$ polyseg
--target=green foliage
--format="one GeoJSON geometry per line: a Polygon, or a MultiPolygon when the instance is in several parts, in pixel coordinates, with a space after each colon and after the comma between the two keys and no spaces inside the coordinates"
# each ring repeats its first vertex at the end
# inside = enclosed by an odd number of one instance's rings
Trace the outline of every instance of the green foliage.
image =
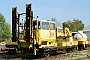
{"type": "Polygon", "coordinates": [[[73,19],[73,21],[67,20],[69,21],[65,22],[62,23],[63,27],[67,27],[71,30],[69,31],[76,32],[79,30],[83,30],[84,26],[84,25],[82,21],[82,20],[77,19],[73,19]]]}
{"type": "Polygon", "coordinates": [[[11,37],[11,33],[10,26],[6,21],[5,17],[0,13],[0,38],[1,40],[10,39],[11,37]]]}
{"type": "Polygon", "coordinates": [[[78,53],[80,51],[76,50],[73,49],[72,52],[74,53],[78,53]]]}
{"type": "Polygon", "coordinates": [[[79,58],[76,60],[85,60],[83,58],[79,58]]]}

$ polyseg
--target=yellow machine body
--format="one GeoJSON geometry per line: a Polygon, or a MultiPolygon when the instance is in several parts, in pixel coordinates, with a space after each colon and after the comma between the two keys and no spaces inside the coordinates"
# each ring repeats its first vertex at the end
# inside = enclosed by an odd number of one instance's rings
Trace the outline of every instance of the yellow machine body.
{"type": "MultiPolygon", "coordinates": [[[[42,20],[36,20],[38,21],[34,21],[34,23],[37,22],[39,26],[38,25],[38,29],[34,27],[33,34],[35,35],[36,43],[37,41],[40,46],[41,44],[41,47],[48,46],[55,46],[56,38],[55,24],[55,22],[42,20]]],[[[35,27],[35,24],[34,25],[35,27]]]]}
{"type": "Polygon", "coordinates": [[[56,27],[57,40],[57,46],[61,46],[64,47],[64,46],[66,47],[69,46],[67,47],[72,46],[73,43],[72,34],[66,26],[64,29],[59,27],[56,27]]]}
{"type": "Polygon", "coordinates": [[[57,37],[66,38],[64,37],[68,38],[66,37],[71,37],[72,36],[72,32],[69,31],[69,28],[65,27],[64,29],[59,27],[56,27],[57,33],[57,37]]]}
{"type": "MultiPolygon", "coordinates": [[[[43,20],[33,20],[33,24],[34,22],[33,27],[33,32],[32,32],[35,37],[35,40],[34,41],[38,43],[40,46],[40,48],[48,46],[59,46],[63,47],[66,46],[64,47],[71,46],[78,46],[78,44],[88,44],[89,42],[88,43],[87,38],[82,38],[82,36],[79,36],[80,34],[78,36],[74,36],[74,39],[72,36],[72,32],[69,31],[69,28],[65,27],[64,29],[59,27],[57,27],[55,26],[55,22],[43,20]],[[38,23],[38,27],[37,25],[38,23]],[[51,27],[50,25],[51,23],[51,27]]],[[[24,48],[33,47],[29,45],[31,44],[30,43],[25,41],[26,34],[25,36],[26,31],[24,29],[24,35],[22,39],[23,40],[19,40],[20,42],[20,47],[24,48]]],[[[8,41],[5,42],[8,44],[10,44],[9,42],[11,42],[11,44],[12,44],[16,43],[15,44],[19,46],[17,42],[8,41]]]]}

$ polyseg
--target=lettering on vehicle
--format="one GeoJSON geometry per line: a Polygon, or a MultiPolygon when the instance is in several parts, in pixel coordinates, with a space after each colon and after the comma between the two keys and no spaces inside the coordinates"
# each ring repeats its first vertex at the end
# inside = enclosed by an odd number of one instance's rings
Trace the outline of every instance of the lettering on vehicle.
{"type": "Polygon", "coordinates": [[[52,32],[50,32],[50,37],[54,37],[54,33],[52,32]]]}

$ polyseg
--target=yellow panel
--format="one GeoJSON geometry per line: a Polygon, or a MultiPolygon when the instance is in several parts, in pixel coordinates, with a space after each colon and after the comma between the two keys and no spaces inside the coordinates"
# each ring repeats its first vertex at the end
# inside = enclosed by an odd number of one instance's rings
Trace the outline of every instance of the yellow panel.
{"type": "Polygon", "coordinates": [[[70,42],[66,42],[66,46],[70,46],[70,42]]]}
{"type": "Polygon", "coordinates": [[[55,39],[56,37],[56,35],[55,30],[39,30],[39,35],[40,39],[55,39]]]}
{"type": "Polygon", "coordinates": [[[72,41],[72,45],[74,45],[74,41],[72,41]]]}
{"type": "Polygon", "coordinates": [[[61,42],[57,42],[57,46],[61,46],[61,42]]]}
{"type": "Polygon", "coordinates": [[[66,42],[62,42],[62,46],[66,46],[66,42]]]}
{"type": "Polygon", "coordinates": [[[66,42],[57,42],[57,46],[66,46],[66,42]]]}
{"type": "Polygon", "coordinates": [[[83,41],[82,44],[85,44],[86,41],[83,41]]]}
{"type": "Polygon", "coordinates": [[[87,41],[87,39],[85,38],[76,38],[78,39],[74,38],[74,41],[87,41]]]}
{"type": "Polygon", "coordinates": [[[43,41],[51,42],[55,43],[56,41],[56,39],[41,39],[37,42],[40,44],[43,42],[41,41],[45,42],[43,41]]]}
{"type": "Polygon", "coordinates": [[[42,41],[53,42],[53,43],[56,42],[56,35],[55,30],[38,30],[38,34],[36,35],[38,35],[37,39],[39,43],[40,45],[42,41]]]}
{"type": "Polygon", "coordinates": [[[78,41],[79,44],[85,44],[85,41],[78,41]]]}
{"type": "Polygon", "coordinates": [[[90,40],[88,40],[88,44],[90,44],[90,40]]]}
{"type": "Polygon", "coordinates": [[[78,45],[78,41],[74,41],[74,45],[78,45]]]}
{"type": "Polygon", "coordinates": [[[86,41],[85,44],[88,44],[88,41],[86,41]]]}

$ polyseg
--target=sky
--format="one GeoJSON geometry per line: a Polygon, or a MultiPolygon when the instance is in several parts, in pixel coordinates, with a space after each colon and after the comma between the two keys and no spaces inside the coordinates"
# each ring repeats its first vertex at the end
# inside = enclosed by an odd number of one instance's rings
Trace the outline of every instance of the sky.
{"type": "Polygon", "coordinates": [[[39,16],[39,19],[42,20],[49,20],[54,17],[58,20],[59,23],[62,23],[68,21],[66,20],[71,20],[72,22],[73,18],[82,20],[82,21],[85,25],[85,27],[89,25],[90,25],[89,22],[90,24],[89,19],[90,21],[90,0],[1,0],[0,3],[0,13],[1,13],[5,16],[6,20],[9,24],[12,24],[12,7],[16,7],[17,5],[18,9],[18,13],[22,13],[26,11],[25,7],[26,9],[26,4],[30,4],[31,2],[32,6],[32,9],[34,13],[34,17],[39,16]]]}

